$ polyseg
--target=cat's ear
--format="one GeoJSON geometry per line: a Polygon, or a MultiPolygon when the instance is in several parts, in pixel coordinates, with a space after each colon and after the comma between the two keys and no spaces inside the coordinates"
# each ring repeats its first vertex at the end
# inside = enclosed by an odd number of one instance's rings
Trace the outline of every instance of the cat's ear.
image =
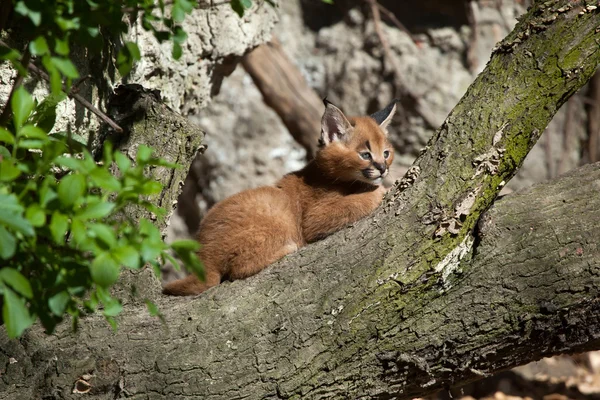
{"type": "Polygon", "coordinates": [[[397,103],[400,99],[395,99],[383,109],[372,114],[369,116],[377,122],[382,130],[387,134],[387,127],[391,121],[397,109],[397,103]]]}
{"type": "Polygon", "coordinates": [[[322,145],[327,145],[335,141],[344,141],[351,134],[353,127],[340,109],[335,106],[325,98],[323,101],[325,105],[325,111],[322,117],[321,124],[321,137],[320,141],[322,145]]]}

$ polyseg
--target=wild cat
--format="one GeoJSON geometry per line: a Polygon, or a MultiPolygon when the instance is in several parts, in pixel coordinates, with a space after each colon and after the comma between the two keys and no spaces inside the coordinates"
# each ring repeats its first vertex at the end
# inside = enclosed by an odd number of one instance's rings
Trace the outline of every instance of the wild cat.
{"type": "Polygon", "coordinates": [[[194,275],[166,284],[162,293],[181,296],[199,294],[225,280],[243,279],[256,274],[272,263],[309,243],[319,240],[372,213],[381,203],[385,190],[381,183],[387,175],[394,156],[394,151],[388,139],[387,127],[396,111],[395,101],[373,115],[347,118],[339,108],[324,99],[326,108],[322,117],[320,147],[315,156],[303,169],[286,175],[274,185],[243,191],[220,202],[210,209],[200,224],[197,239],[202,246],[198,254],[205,267],[205,281],[201,281],[194,275]]]}

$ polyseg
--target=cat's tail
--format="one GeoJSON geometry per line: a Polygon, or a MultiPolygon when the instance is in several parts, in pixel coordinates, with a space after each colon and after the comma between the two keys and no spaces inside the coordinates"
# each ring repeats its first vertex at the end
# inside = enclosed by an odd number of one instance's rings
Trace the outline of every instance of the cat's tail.
{"type": "Polygon", "coordinates": [[[185,278],[173,281],[166,284],[163,288],[163,294],[177,296],[186,296],[195,295],[199,294],[208,289],[208,285],[200,281],[195,275],[191,274],[185,278]]]}

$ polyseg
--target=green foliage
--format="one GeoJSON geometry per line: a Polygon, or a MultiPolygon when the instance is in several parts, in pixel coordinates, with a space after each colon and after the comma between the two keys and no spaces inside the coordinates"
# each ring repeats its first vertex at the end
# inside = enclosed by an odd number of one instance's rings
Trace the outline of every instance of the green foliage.
{"type": "MultiPolygon", "coordinates": [[[[172,169],[176,166],[154,156],[151,148],[141,145],[134,161],[114,149],[106,142],[101,163],[92,157],[83,140],[70,132],[50,133],[55,125],[57,105],[66,98],[65,92],[80,75],[70,56],[70,50],[75,44],[90,54],[100,51],[110,44],[120,43],[114,62],[121,75],[126,75],[141,56],[137,43],[119,40],[130,28],[124,18],[139,19],[144,29],[151,31],[158,40],[173,42],[173,58],[180,58],[187,35],[180,24],[196,5],[196,0],[174,0],[168,3],[162,0],[13,0],[15,17],[14,25],[19,27],[18,35],[28,43],[27,52],[42,65],[49,77],[51,93],[38,104],[23,86],[16,87],[0,118],[0,254],[0,301],[3,322],[10,337],[17,337],[38,319],[49,333],[68,314],[75,323],[83,313],[100,311],[112,326],[116,328],[116,317],[122,309],[120,301],[111,296],[110,288],[118,279],[123,268],[138,269],[150,263],[159,273],[159,261],[174,260],[168,252],[173,252],[201,276],[202,267],[195,253],[200,245],[186,241],[166,246],[158,229],[147,218],[135,223],[128,214],[134,206],[145,211],[162,219],[165,213],[151,202],[162,190],[162,186],[147,176],[148,169],[158,166],[172,169]]],[[[14,49],[0,47],[0,60],[10,61],[23,77],[27,75],[25,61],[30,58],[14,49]]],[[[147,301],[149,313],[161,316],[156,306],[147,301]]]]}
{"type": "Polygon", "coordinates": [[[252,5],[252,0],[231,0],[231,6],[236,13],[241,17],[244,15],[245,11],[251,7],[252,5]]]}
{"type": "MultiPolygon", "coordinates": [[[[173,41],[173,58],[178,59],[182,53],[181,45],[186,38],[186,34],[180,26],[186,15],[190,14],[196,5],[196,0],[174,0],[167,6],[165,1],[139,0],[14,0],[14,13],[20,17],[20,33],[31,33],[30,37],[25,38],[29,43],[28,49],[32,55],[39,57],[50,78],[53,92],[58,94],[63,78],[68,88],[72,79],[78,78],[79,74],[72,61],[68,58],[71,46],[76,43],[92,52],[99,52],[104,48],[107,40],[103,32],[111,32],[109,40],[120,37],[129,32],[129,26],[123,17],[127,16],[132,20],[139,18],[144,29],[151,31],[160,42],[173,41]]],[[[140,59],[140,52],[136,43],[127,40],[120,48],[116,57],[116,65],[122,76],[126,75],[131,69],[134,62],[140,59]]],[[[19,63],[19,56],[13,52],[10,57],[4,57],[15,64],[19,63]]]]}
{"type": "MultiPolygon", "coordinates": [[[[171,258],[167,251],[174,251],[195,270],[202,270],[196,255],[198,244],[192,241],[175,242],[170,247],[164,243],[159,230],[148,219],[142,219],[138,225],[128,218],[127,207],[140,207],[163,218],[165,212],[149,202],[149,197],[159,194],[163,187],[144,173],[151,166],[174,167],[170,163],[152,156],[153,150],[146,146],[140,146],[134,164],[123,154],[112,149],[110,142],[106,142],[102,163],[97,163],[85,148],[75,152],[69,145],[67,135],[48,135],[41,126],[55,110],[43,102],[36,106],[32,96],[20,86],[10,101],[13,115],[12,130],[0,128],[0,202],[3,206],[0,210],[0,292],[3,297],[3,319],[9,336],[17,337],[38,318],[49,332],[67,313],[76,319],[84,312],[100,309],[112,325],[122,308],[120,302],[111,296],[108,289],[118,280],[122,266],[137,270],[147,263],[157,265],[157,258],[163,261],[171,258]]],[[[149,305],[150,311],[157,316],[159,311],[149,305]]]]}

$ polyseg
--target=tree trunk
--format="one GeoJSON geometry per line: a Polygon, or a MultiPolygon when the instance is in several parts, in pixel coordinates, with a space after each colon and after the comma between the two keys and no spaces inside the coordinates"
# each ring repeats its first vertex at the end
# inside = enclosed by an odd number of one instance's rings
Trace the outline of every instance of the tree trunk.
{"type": "Polygon", "coordinates": [[[75,335],[64,325],[50,338],[32,328],[20,342],[0,337],[0,365],[7,365],[2,375],[0,399],[82,397],[71,393],[74,387],[89,391],[88,398],[208,398],[213,399],[258,398],[407,398],[425,394],[548,355],[600,347],[600,285],[598,223],[600,207],[600,165],[589,166],[551,183],[499,201],[481,218],[507,180],[511,178],[558,108],[592,76],[600,59],[597,44],[600,15],[596,10],[585,11],[568,0],[538,2],[499,46],[488,65],[444,123],[405,178],[391,189],[380,210],[352,227],[293,254],[253,278],[219,286],[194,299],[159,298],[157,302],[164,315],[164,326],[133,304],[126,306],[117,332],[113,334],[98,315],[85,319],[75,335]]]}

